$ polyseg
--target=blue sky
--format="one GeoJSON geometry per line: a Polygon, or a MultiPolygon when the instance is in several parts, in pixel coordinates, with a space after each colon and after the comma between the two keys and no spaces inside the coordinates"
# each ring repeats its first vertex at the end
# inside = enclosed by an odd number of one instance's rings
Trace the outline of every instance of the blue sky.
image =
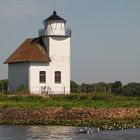
{"type": "Polygon", "coordinates": [[[43,27],[42,21],[46,18],[51,15],[54,9],[56,10],[59,15],[67,20],[69,26],[72,30],[71,47],[71,79],[79,83],[86,82],[90,83],[103,81],[106,82],[113,82],[119,80],[125,83],[134,81],[136,82],[140,82],[140,0],[68,0],[1,0],[0,3],[0,79],[4,79],[7,78],[8,72],[8,66],[3,64],[4,60],[27,38],[32,37],[38,37],[38,29],[43,27]]]}

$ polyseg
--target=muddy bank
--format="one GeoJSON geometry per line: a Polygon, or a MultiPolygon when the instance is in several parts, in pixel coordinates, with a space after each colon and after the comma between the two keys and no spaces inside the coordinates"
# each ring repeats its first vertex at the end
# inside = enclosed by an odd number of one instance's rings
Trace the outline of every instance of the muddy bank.
{"type": "Polygon", "coordinates": [[[108,109],[101,109],[77,108],[54,108],[34,109],[24,109],[4,108],[0,108],[0,124],[13,124],[18,125],[16,124],[25,125],[23,124],[32,125],[36,124],[41,125],[39,124],[46,125],[52,125],[81,126],[92,126],[99,127],[102,129],[119,129],[132,128],[136,128],[140,127],[140,108],[128,108],[108,109]]]}

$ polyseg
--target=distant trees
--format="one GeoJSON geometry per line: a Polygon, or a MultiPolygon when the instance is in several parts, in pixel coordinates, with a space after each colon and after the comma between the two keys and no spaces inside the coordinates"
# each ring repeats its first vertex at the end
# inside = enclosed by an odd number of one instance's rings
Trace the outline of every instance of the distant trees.
{"type": "Polygon", "coordinates": [[[133,83],[128,83],[128,84],[124,86],[123,95],[128,96],[140,96],[140,83],[131,82],[133,83]]]}
{"type": "Polygon", "coordinates": [[[119,81],[115,81],[117,82],[112,83],[111,90],[113,93],[120,94],[123,92],[123,87],[121,82],[119,81]]]}
{"type": "Polygon", "coordinates": [[[71,82],[71,93],[91,93],[102,92],[106,92],[104,93],[109,92],[110,88],[110,84],[107,84],[103,82],[90,84],[84,83],[83,83],[80,85],[79,86],[76,82],[72,81],[71,82]]]}
{"type": "MultiPolygon", "coordinates": [[[[85,83],[80,84],[80,85],[77,83],[73,81],[71,81],[71,90],[70,88],[71,93],[92,93],[90,94],[95,93],[112,93],[116,95],[131,96],[140,96],[140,83],[136,83],[136,82],[129,83],[125,85],[121,85],[123,84],[119,81],[115,81],[114,83],[108,83],[102,82],[89,84],[85,83]]],[[[0,80],[0,92],[5,93],[3,92],[7,92],[8,86],[8,80],[0,80]]]]}
{"type": "Polygon", "coordinates": [[[79,86],[76,82],[72,81],[71,80],[70,85],[71,86],[70,91],[72,93],[79,93],[79,86]]]}
{"type": "Polygon", "coordinates": [[[129,83],[126,85],[121,85],[123,84],[119,81],[115,81],[114,83],[107,83],[103,82],[95,83],[91,84],[83,83],[79,85],[76,82],[72,81],[71,82],[71,93],[114,93],[116,95],[131,96],[140,96],[140,83],[134,83],[136,82],[130,83],[129,83]]]}

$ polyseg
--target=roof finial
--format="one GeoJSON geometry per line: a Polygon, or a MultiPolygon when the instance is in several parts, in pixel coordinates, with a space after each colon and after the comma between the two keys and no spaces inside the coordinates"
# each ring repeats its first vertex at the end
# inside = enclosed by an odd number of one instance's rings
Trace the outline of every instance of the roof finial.
{"type": "Polygon", "coordinates": [[[53,15],[57,15],[57,13],[54,9],[53,14],[53,15]]]}

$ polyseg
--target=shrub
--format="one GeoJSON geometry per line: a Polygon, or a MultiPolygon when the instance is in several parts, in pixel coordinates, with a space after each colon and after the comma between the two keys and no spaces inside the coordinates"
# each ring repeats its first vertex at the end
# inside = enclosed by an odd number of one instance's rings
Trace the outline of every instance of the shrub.
{"type": "Polygon", "coordinates": [[[16,94],[29,94],[29,92],[27,86],[23,85],[22,85],[18,87],[16,91],[16,94]]]}
{"type": "Polygon", "coordinates": [[[80,98],[80,100],[87,100],[88,98],[88,96],[86,95],[81,95],[80,98]]]}
{"type": "Polygon", "coordinates": [[[78,99],[78,96],[80,95],[72,94],[74,95],[70,94],[72,95],[67,95],[66,94],[65,99],[72,100],[78,99]]]}
{"type": "Polygon", "coordinates": [[[0,91],[2,92],[6,92],[8,88],[8,80],[7,79],[5,80],[0,80],[0,91]]]}

